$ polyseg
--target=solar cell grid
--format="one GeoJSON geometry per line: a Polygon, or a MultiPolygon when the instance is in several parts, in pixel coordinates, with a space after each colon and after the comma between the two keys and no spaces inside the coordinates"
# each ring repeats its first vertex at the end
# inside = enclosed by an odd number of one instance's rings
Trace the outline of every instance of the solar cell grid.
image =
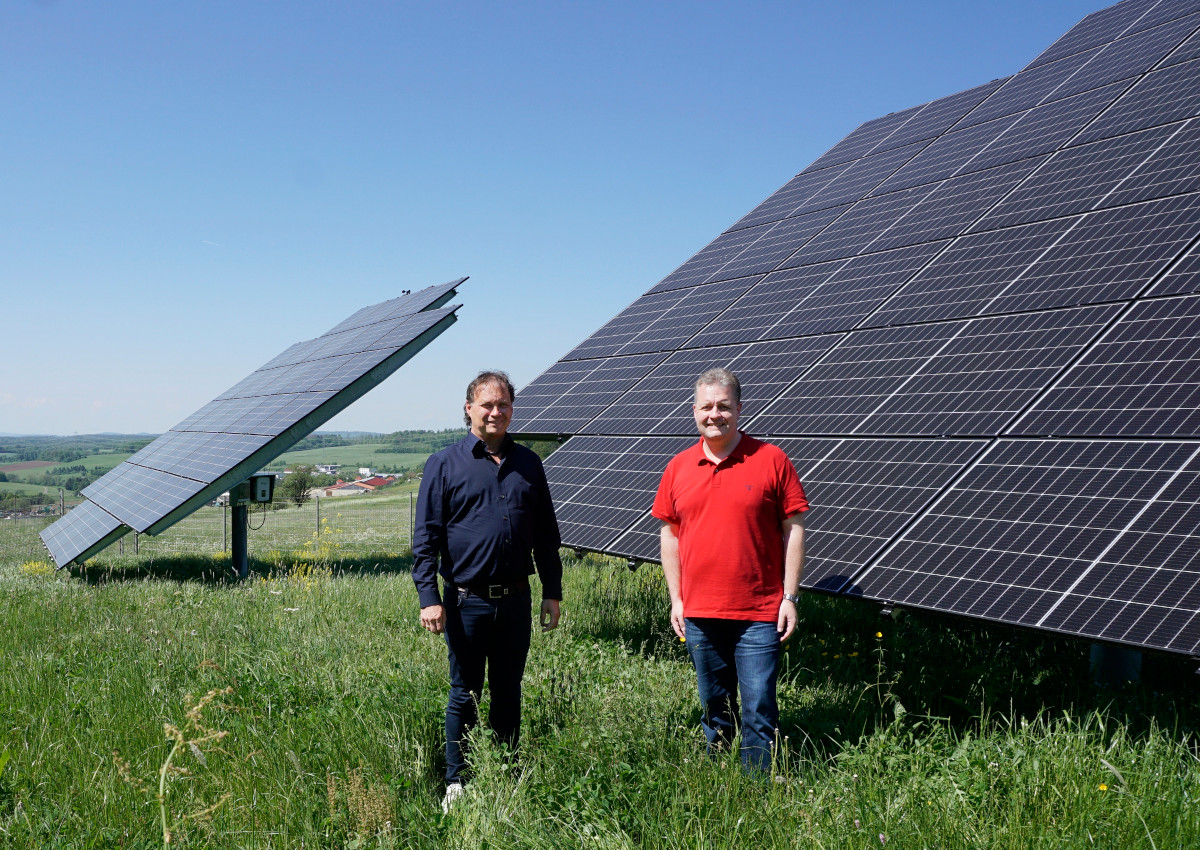
{"type": "Polygon", "coordinates": [[[1009,316],[973,321],[855,427],[855,434],[992,435],[1000,433],[1033,399],[1038,391],[1078,355],[1119,311],[1115,305],[1009,316]]]}
{"type": "Polygon", "coordinates": [[[1072,55],[1096,46],[1115,40],[1127,32],[1133,31],[1137,21],[1156,5],[1157,0],[1127,0],[1097,11],[1087,16],[1033,60],[1026,68],[1030,69],[1066,56],[1072,55]]]}
{"type": "Polygon", "coordinates": [[[1033,68],[1027,69],[1008,79],[1005,85],[967,116],[956,129],[964,128],[1027,110],[1052,97],[1054,92],[1098,54],[1102,48],[1097,47],[1092,49],[1033,68]]]}
{"type": "Polygon", "coordinates": [[[948,178],[956,173],[1006,129],[1021,117],[1018,113],[943,135],[933,142],[870,194],[879,195],[901,189],[948,178]]]}
{"type": "Polygon", "coordinates": [[[157,521],[162,519],[205,487],[205,483],[124,462],[81,492],[83,495],[136,531],[145,532],[157,521]]]}
{"type": "MultiPolygon", "coordinates": [[[[694,438],[643,438],[611,438],[621,442],[606,444],[614,447],[611,455],[605,457],[602,452],[593,452],[596,465],[601,467],[587,485],[565,501],[555,500],[555,511],[564,545],[590,549],[602,549],[633,524],[651,505],[663,470],[671,457],[693,442],[694,438]]],[[[559,453],[555,451],[547,461],[547,476],[559,453]]]]}
{"type": "Polygon", "coordinates": [[[1115,443],[1100,441],[1001,441],[940,501],[931,507],[858,581],[864,595],[877,599],[1036,626],[1053,608],[1058,599],[1111,547],[1119,534],[1141,514],[1196,452],[1195,444],[1115,443]]]}
{"type": "Polygon", "coordinates": [[[863,123],[805,169],[802,174],[820,170],[857,159],[869,153],[898,128],[920,111],[925,105],[921,104],[898,112],[894,112],[863,123]]]}
{"type": "Polygon", "coordinates": [[[931,193],[938,184],[927,184],[860,201],[780,266],[786,268],[849,257],[859,253],[863,247],[907,210],[912,208],[931,193]]]}
{"type": "Polygon", "coordinates": [[[1200,437],[1200,296],[1139,302],[1062,377],[1037,404],[1010,429],[1010,434],[1025,435],[1132,437],[1200,437]]]}
{"type": "Polygon", "coordinates": [[[994,206],[1047,157],[1041,156],[949,179],[933,186],[933,191],[901,216],[867,245],[865,250],[876,251],[941,240],[959,235],[994,206]]]}
{"type": "Polygon", "coordinates": [[[1188,246],[1200,221],[1200,195],[1187,195],[1087,214],[1052,247],[982,309],[981,313],[1007,312],[1014,310],[1045,309],[1066,305],[1093,303],[1133,297],[1188,246]]]}
{"type": "Polygon", "coordinates": [[[1185,62],[1200,57],[1200,31],[1190,36],[1173,52],[1159,63],[1158,67],[1163,68],[1185,62]]]}
{"type": "Polygon", "coordinates": [[[1171,267],[1167,274],[1160,279],[1151,290],[1149,294],[1156,296],[1200,292],[1200,254],[1194,244],[1184,257],[1171,267]]]}
{"type": "Polygon", "coordinates": [[[702,327],[708,320],[717,315],[763,278],[760,276],[739,278],[712,284],[703,285],[683,290],[685,294],[679,301],[653,318],[648,325],[613,353],[619,355],[674,350],[695,334],[697,327],[702,327]]]}
{"type": "Polygon", "coordinates": [[[940,435],[985,436],[997,434],[1032,401],[1036,393],[1080,352],[1118,312],[1111,306],[900,328],[853,333],[758,418],[749,425],[764,433],[821,433],[808,423],[836,415],[845,434],[935,436],[940,435]]]}
{"type": "Polygon", "coordinates": [[[739,230],[750,226],[777,221],[790,215],[825,186],[840,176],[851,165],[848,163],[813,172],[805,172],[797,175],[781,188],[736,222],[729,230],[739,230]]]}
{"type": "Polygon", "coordinates": [[[870,193],[898,169],[903,166],[926,147],[927,142],[918,142],[875,154],[869,155],[851,163],[840,176],[799,207],[799,211],[812,210],[856,201],[870,193]]]}
{"type": "Polygon", "coordinates": [[[838,340],[836,336],[829,335],[743,346],[724,346],[684,350],[676,353],[582,429],[582,433],[619,434],[692,434],[696,430],[691,410],[694,382],[703,371],[716,367],[730,368],[737,373],[742,385],[742,418],[748,418],[759,410],[788,384],[795,373],[816,360],[838,340]]]}
{"type": "Polygon", "coordinates": [[[997,294],[1057,241],[1076,221],[1072,219],[1058,219],[1024,226],[965,236],[958,239],[877,310],[870,318],[871,325],[898,324],[978,315],[997,294]]]}
{"type": "Polygon", "coordinates": [[[1090,635],[1106,640],[1159,647],[1194,655],[1200,646],[1200,565],[1193,531],[1200,523],[1200,480],[1195,456],[1089,570],[1039,623],[1045,628],[1090,635]]]}
{"type": "Polygon", "coordinates": [[[1141,79],[1108,110],[1072,141],[1077,144],[1132,132],[1150,127],[1191,118],[1200,113],[1200,61],[1195,60],[1152,72],[1141,79]]]}
{"type": "Polygon", "coordinates": [[[774,268],[845,211],[848,207],[836,207],[816,212],[799,214],[776,223],[756,241],[713,273],[710,279],[717,280],[740,278],[767,272],[774,268]]]}
{"type": "Polygon", "coordinates": [[[1200,11],[1200,2],[1196,0],[1162,0],[1136,20],[1128,32],[1133,32],[1157,26],[1166,22],[1200,11]]]}
{"type": "Polygon", "coordinates": [[[975,170],[1052,152],[1067,142],[1115,100],[1131,85],[1130,81],[1123,81],[1034,108],[1026,112],[991,144],[965,166],[963,170],[975,170]]]}
{"type": "Polygon", "coordinates": [[[586,376],[597,365],[593,360],[560,360],[519,390],[514,401],[513,416],[510,427],[515,433],[523,430],[524,422],[534,419],[560,398],[572,387],[586,376]]]}
{"type": "Polygon", "coordinates": [[[868,320],[872,311],[945,246],[946,242],[931,242],[903,248],[858,256],[842,264],[839,269],[792,305],[781,304],[776,312],[777,319],[759,338],[771,339],[848,330],[868,320]]]}
{"type": "Polygon", "coordinates": [[[706,282],[720,268],[771,229],[774,224],[763,224],[739,230],[723,233],[646,293],[650,294],[685,288],[706,282]]]}
{"type": "Polygon", "coordinates": [[[846,261],[837,261],[775,272],[768,275],[723,312],[704,326],[686,345],[691,348],[753,341],[767,337],[780,318],[814,291],[844,265],[846,261]]]}
{"type": "Polygon", "coordinates": [[[424,311],[440,305],[439,303],[452,295],[456,288],[466,281],[466,276],[440,285],[433,286],[361,309],[325,333],[331,334],[416,312],[424,311]]]}
{"type": "Polygon", "coordinates": [[[668,353],[633,355],[590,361],[593,367],[573,385],[565,390],[555,402],[547,404],[533,415],[522,414],[518,405],[523,404],[524,391],[518,392],[518,399],[514,406],[513,433],[542,434],[573,434],[634,385],[667,357],[668,353]]]}
{"type": "Polygon", "coordinates": [[[862,418],[873,410],[961,330],[964,323],[952,323],[858,331],[848,334],[827,354],[818,367],[811,369],[759,415],[747,420],[747,426],[755,433],[783,435],[836,435],[852,433],[862,418]]]}
{"type": "Polygon", "coordinates": [[[1105,46],[1082,68],[1052,94],[1055,99],[1088,90],[1144,73],[1170,53],[1200,25],[1200,15],[1190,15],[1135,34],[1128,35],[1105,46]]]}
{"type": "Polygon", "coordinates": [[[75,507],[64,516],[42,532],[42,537],[56,564],[65,565],[111,543],[128,531],[120,521],[92,502],[85,501],[75,507]]]}
{"type": "Polygon", "coordinates": [[[1178,133],[1183,125],[1168,125],[1066,149],[1058,152],[1007,197],[991,212],[971,228],[976,231],[983,231],[1089,211],[1105,201],[1112,192],[1174,135],[1178,133]]]}
{"type": "Polygon", "coordinates": [[[873,557],[987,445],[981,440],[782,440],[778,441],[797,467],[812,508],[806,519],[806,569],[801,586],[825,591],[857,594],[853,579],[873,557]]]}
{"type": "Polygon", "coordinates": [[[577,360],[613,355],[657,318],[687,297],[688,289],[652,292],[639,298],[568,353],[562,360],[577,360]]]}
{"type": "Polygon", "coordinates": [[[1115,206],[1179,194],[1191,193],[1200,190],[1200,122],[1193,120],[1181,125],[1172,125],[1167,127],[1171,132],[1162,146],[1154,150],[1146,161],[1139,164],[1126,179],[1117,185],[1112,193],[1104,197],[1100,207],[1115,206]]]}
{"type": "Polygon", "coordinates": [[[935,138],[953,126],[981,102],[1004,84],[1004,79],[992,81],[927,103],[912,118],[879,144],[872,153],[935,138]]]}

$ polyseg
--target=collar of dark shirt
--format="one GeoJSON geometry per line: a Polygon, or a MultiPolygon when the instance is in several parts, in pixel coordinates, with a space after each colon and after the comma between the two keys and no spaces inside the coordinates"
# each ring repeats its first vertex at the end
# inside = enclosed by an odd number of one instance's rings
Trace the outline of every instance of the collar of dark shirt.
{"type": "MultiPolygon", "coordinates": [[[[472,438],[476,441],[471,445],[471,451],[474,456],[478,458],[485,458],[490,454],[484,441],[476,437],[472,434],[468,434],[468,439],[472,438]]],[[[498,453],[493,454],[492,456],[502,459],[509,455],[513,442],[512,437],[506,434],[498,453]]]]}

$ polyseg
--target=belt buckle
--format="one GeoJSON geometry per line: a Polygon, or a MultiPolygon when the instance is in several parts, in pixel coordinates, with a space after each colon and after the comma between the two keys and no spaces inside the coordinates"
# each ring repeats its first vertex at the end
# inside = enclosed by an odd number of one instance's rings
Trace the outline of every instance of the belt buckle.
{"type": "Polygon", "coordinates": [[[488,586],[488,598],[493,599],[502,598],[505,594],[506,587],[502,584],[493,584],[488,586]]]}

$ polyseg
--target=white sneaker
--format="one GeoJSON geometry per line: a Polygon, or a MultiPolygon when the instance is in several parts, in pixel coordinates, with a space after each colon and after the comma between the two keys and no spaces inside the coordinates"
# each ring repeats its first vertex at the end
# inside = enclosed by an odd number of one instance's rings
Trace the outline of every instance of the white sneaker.
{"type": "Polygon", "coordinates": [[[452,806],[464,792],[464,787],[461,782],[453,782],[447,786],[441,806],[443,814],[448,814],[452,806]]]}

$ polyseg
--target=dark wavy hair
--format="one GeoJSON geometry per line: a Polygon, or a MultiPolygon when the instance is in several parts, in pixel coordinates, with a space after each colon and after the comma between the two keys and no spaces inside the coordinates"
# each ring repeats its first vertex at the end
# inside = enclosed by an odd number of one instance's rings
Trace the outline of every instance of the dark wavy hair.
{"type": "MultiPolygon", "coordinates": [[[[491,384],[499,385],[507,390],[510,402],[515,402],[515,389],[507,373],[499,370],[486,370],[480,372],[467,386],[465,399],[467,404],[473,403],[476,391],[481,386],[491,384]]],[[[470,417],[464,411],[464,421],[469,427],[471,423],[470,417]]]]}

